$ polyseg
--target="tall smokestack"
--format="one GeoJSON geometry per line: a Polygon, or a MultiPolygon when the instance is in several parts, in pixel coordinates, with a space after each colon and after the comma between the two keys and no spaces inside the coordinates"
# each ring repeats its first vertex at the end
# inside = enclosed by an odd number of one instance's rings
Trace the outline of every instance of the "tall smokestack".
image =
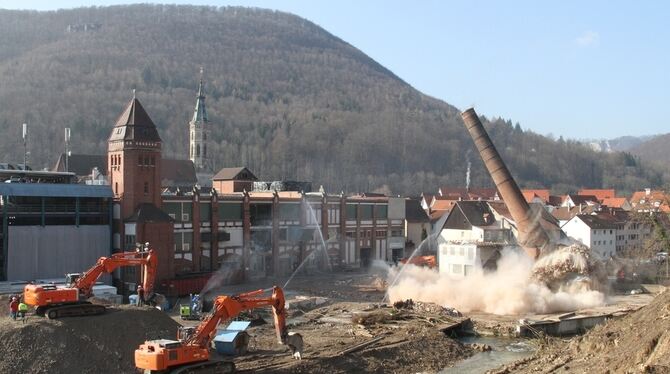
{"type": "Polygon", "coordinates": [[[540,225],[539,219],[534,219],[531,213],[530,207],[524,198],[519,188],[496,149],[473,108],[471,108],[460,114],[473,140],[478,151],[502,198],[516,223],[519,234],[519,243],[533,260],[538,257],[542,248],[549,243],[549,238],[540,225]]]}

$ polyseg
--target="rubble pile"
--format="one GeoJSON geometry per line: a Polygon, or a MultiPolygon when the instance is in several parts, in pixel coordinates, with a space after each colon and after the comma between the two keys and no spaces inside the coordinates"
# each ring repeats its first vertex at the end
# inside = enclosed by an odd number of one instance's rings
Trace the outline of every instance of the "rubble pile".
{"type": "Polygon", "coordinates": [[[563,372],[588,372],[598,367],[600,372],[623,373],[670,373],[670,292],[666,291],[658,296],[648,305],[626,316],[596,327],[583,336],[566,341],[559,339],[552,340],[538,351],[533,357],[507,366],[495,371],[495,373],[522,373],[547,372],[559,370],[563,372]]]}
{"type": "Polygon", "coordinates": [[[156,309],[125,306],[108,308],[106,315],[66,318],[54,320],[36,316],[29,316],[25,323],[4,317],[0,318],[0,356],[4,358],[0,362],[0,372],[5,373],[135,373],[134,358],[134,350],[146,340],[175,337],[178,324],[166,314],[156,309]]]}
{"type": "Polygon", "coordinates": [[[459,311],[454,308],[441,306],[437,304],[428,302],[415,301],[412,299],[408,299],[406,300],[400,300],[393,303],[393,307],[396,309],[404,309],[413,310],[425,314],[429,314],[448,317],[461,317],[462,315],[459,311]]]}
{"type": "Polygon", "coordinates": [[[592,256],[591,252],[588,247],[576,244],[561,247],[537,260],[533,265],[532,274],[532,279],[539,283],[545,284],[551,289],[556,290],[576,280],[591,289],[601,289],[601,284],[605,284],[606,274],[600,261],[592,256]]]}

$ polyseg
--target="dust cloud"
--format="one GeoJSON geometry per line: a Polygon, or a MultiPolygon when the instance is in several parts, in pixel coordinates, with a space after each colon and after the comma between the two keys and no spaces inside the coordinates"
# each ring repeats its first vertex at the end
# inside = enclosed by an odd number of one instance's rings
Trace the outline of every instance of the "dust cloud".
{"type": "MultiPolygon", "coordinates": [[[[544,282],[538,279],[533,261],[520,251],[512,249],[504,249],[496,271],[486,272],[479,268],[467,276],[460,278],[440,273],[434,270],[413,265],[405,265],[401,268],[394,267],[390,269],[388,276],[390,286],[387,292],[391,302],[407,299],[436,303],[446,307],[453,307],[462,312],[480,311],[500,315],[508,315],[530,313],[564,312],[601,305],[605,303],[605,294],[592,288],[588,282],[584,282],[584,276],[566,278],[562,284],[551,288],[544,282]]],[[[545,270],[548,263],[564,263],[567,256],[562,250],[548,255],[546,259],[539,263],[545,270]]],[[[586,263],[574,263],[576,267],[585,269],[586,263]]]]}

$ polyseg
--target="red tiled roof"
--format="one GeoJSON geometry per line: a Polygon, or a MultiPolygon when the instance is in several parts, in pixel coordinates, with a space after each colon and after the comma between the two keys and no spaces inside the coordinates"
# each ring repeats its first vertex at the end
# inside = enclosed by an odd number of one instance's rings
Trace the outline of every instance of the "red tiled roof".
{"type": "Polygon", "coordinates": [[[522,189],[521,191],[525,198],[526,198],[527,202],[531,202],[534,197],[536,196],[540,198],[544,203],[548,203],[550,198],[550,191],[547,189],[522,189]]]}
{"type": "Polygon", "coordinates": [[[627,201],[627,199],[622,197],[616,198],[617,197],[613,198],[606,198],[602,200],[602,204],[609,207],[617,208],[621,208],[627,201]]]}
{"type": "Polygon", "coordinates": [[[612,198],[616,197],[615,190],[613,189],[583,189],[578,192],[578,195],[590,195],[594,196],[600,201],[604,200],[605,199],[612,198]]]}
{"type": "Polygon", "coordinates": [[[430,215],[429,215],[431,223],[432,222],[439,220],[444,215],[449,213],[449,211],[445,210],[439,210],[435,211],[431,211],[430,215]]]}
{"type": "Polygon", "coordinates": [[[433,202],[431,206],[431,210],[445,210],[450,211],[456,203],[459,200],[449,199],[440,199],[434,198],[433,202]]]}
{"type": "Polygon", "coordinates": [[[664,192],[659,190],[651,190],[648,195],[647,192],[643,190],[644,191],[638,191],[634,192],[630,200],[631,204],[638,204],[642,200],[648,201],[653,200],[665,200],[666,196],[664,192]]]}
{"type": "Polygon", "coordinates": [[[496,197],[497,192],[496,188],[478,187],[480,188],[469,188],[471,189],[444,186],[439,189],[440,196],[453,199],[470,200],[492,200],[496,197]]]}

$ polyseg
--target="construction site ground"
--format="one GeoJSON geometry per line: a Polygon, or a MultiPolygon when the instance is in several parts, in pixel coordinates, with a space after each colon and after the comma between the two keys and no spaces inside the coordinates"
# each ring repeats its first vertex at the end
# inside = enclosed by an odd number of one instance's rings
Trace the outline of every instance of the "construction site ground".
{"type": "MultiPolygon", "coordinates": [[[[247,330],[251,337],[248,354],[234,358],[238,370],[249,372],[394,372],[398,373],[437,372],[473,355],[484,347],[463,344],[442,331],[466,320],[463,328],[484,336],[513,337],[520,319],[539,320],[556,319],[561,313],[546,315],[513,315],[501,316],[477,312],[465,313],[459,318],[434,305],[417,303],[413,308],[396,310],[390,305],[380,306],[384,298],[386,285],[382,274],[354,272],[334,274],[316,274],[294,278],[285,289],[289,306],[289,330],[302,334],[305,344],[303,359],[299,361],[292,358],[288,349],[278,344],[271,321],[272,317],[269,310],[256,311],[268,324],[252,327],[247,330]],[[346,351],[366,341],[373,343],[352,352],[346,351]]],[[[606,306],[576,311],[579,316],[606,314],[623,315],[640,308],[653,300],[653,294],[611,295],[606,306]]],[[[230,294],[271,287],[274,282],[264,281],[249,285],[218,288],[213,294],[230,294]]],[[[192,326],[192,321],[182,322],[192,326]]]]}
{"type": "MultiPolygon", "coordinates": [[[[557,315],[498,316],[482,313],[464,313],[459,317],[451,311],[432,304],[414,303],[398,309],[388,305],[380,306],[385,294],[384,275],[360,271],[333,274],[319,273],[295,278],[285,288],[289,309],[289,330],[301,334],[305,343],[302,360],[293,359],[288,349],[277,342],[270,309],[259,309],[245,317],[260,317],[268,323],[252,326],[247,331],[251,337],[247,354],[231,358],[241,372],[277,373],[348,372],[392,372],[399,373],[438,372],[488,348],[464,343],[452,338],[452,327],[459,325],[483,335],[498,336],[512,335],[520,318],[537,320],[557,318],[557,315]]],[[[134,373],[133,353],[140,343],[150,339],[175,337],[178,325],[194,326],[198,321],[181,321],[176,307],[168,314],[148,307],[114,306],[106,315],[72,318],[53,321],[32,315],[25,322],[12,320],[5,316],[0,318],[0,372],[21,372],[134,373]]],[[[656,372],[664,372],[665,359],[660,358],[670,345],[664,331],[670,329],[669,315],[670,296],[664,293],[655,299],[651,294],[612,296],[608,305],[590,310],[577,311],[578,315],[599,314],[622,315],[637,309],[625,317],[614,319],[582,337],[535,339],[541,346],[537,353],[528,358],[501,368],[499,372],[546,372],[551,367],[568,368],[585,371],[591,365],[611,365],[611,372],[630,372],[621,369],[620,358],[606,352],[617,348],[618,355],[635,357],[635,373],[640,368],[655,368],[656,372]],[[584,365],[566,363],[576,360],[584,365]]],[[[266,280],[249,284],[216,288],[205,296],[230,295],[283,284],[284,280],[266,280]]]]}

